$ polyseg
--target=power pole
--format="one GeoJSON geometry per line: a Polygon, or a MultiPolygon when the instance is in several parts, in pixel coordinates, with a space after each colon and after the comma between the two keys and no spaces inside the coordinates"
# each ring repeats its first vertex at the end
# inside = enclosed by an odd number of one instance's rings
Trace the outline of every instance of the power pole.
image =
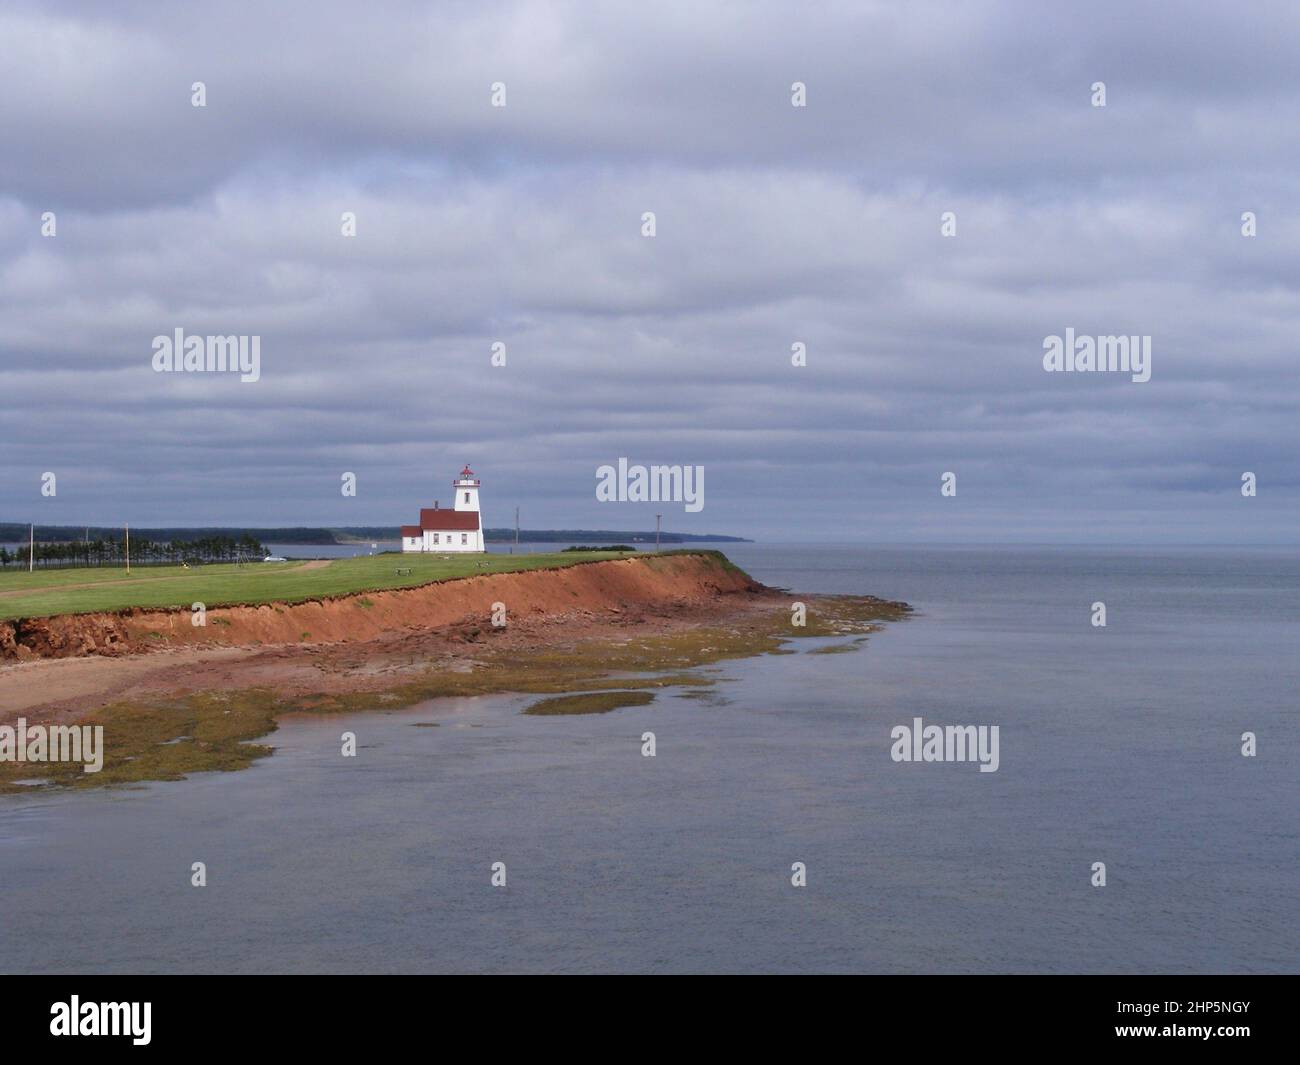
{"type": "Polygon", "coordinates": [[[515,512],[516,521],[515,532],[515,546],[516,552],[519,545],[519,507],[516,505],[515,512]]]}
{"type": "Polygon", "coordinates": [[[29,549],[29,573],[34,572],[34,525],[33,523],[30,530],[29,549]]]}
{"type": "Polygon", "coordinates": [[[125,551],[126,573],[129,577],[130,574],[130,560],[129,537],[129,524],[125,524],[125,551]]]}
{"type": "Polygon", "coordinates": [[[660,524],[661,514],[656,514],[656,553],[660,553],[660,524]]]}

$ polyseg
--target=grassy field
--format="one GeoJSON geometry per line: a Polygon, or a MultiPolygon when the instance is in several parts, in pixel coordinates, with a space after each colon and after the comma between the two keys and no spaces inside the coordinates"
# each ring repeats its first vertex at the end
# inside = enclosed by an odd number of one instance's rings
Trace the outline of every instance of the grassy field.
{"type": "Polygon", "coordinates": [[[596,560],[626,557],[619,553],[585,551],[510,555],[504,554],[449,556],[391,553],[313,563],[298,562],[207,565],[187,569],[177,566],[135,568],[129,576],[121,568],[92,568],[0,573],[0,620],[17,618],[114,611],[131,607],[188,609],[197,601],[209,607],[272,602],[298,602],[321,597],[416,586],[436,581],[476,575],[559,567],[596,560]]]}

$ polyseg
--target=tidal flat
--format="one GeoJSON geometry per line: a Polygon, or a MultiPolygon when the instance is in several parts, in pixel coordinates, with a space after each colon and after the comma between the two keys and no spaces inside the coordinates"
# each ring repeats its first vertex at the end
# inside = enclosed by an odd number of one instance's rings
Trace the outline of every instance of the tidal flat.
{"type": "Polygon", "coordinates": [[[792,624],[791,605],[778,596],[729,620],[690,625],[675,631],[626,634],[567,641],[561,626],[543,646],[518,647],[486,644],[452,663],[440,657],[402,673],[394,683],[360,691],[336,691],[323,674],[318,690],[288,694],[269,686],[195,692],[174,698],[130,699],[113,702],[76,718],[79,725],[104,726],[104,764],[101,771],[87,774],[80,763],[0,763],[0,794],[62,788],[96,788],[181,779],[193,773],[240,770],[273,753],[273,748],[257,741],[276,731],[278,720],[292,713],[336,714],[398,709],[431,699],[522,692],[562,698],[558,703],[544,700],[524,710],[537,715],[600,712],[651,702],[654,689],[709,689],[718,681],[700,668],[725,660],[786,653],[788,641],[847,636],[846,651],[861,646],[860,640],[883,623],[906,617],[909,606],[865,596],[804,597],[807,607],[803,625],[792,624]]]}

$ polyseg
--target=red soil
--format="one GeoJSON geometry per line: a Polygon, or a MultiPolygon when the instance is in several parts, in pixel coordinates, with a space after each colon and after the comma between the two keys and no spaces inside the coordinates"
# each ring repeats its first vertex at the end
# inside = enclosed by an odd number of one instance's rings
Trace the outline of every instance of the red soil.
{"type": "Polygon", "coordinates": [[[0,659],[18,660],[140,653],[164,648],[336,643],[372,640],[398,632],[413,632],[475,621],[490,626],[494,602],[504,603],[507,621],[580,610],[618,612],[629,607],[688,603],[725,594],[761,591],[762,586],[709,556],[675,555],[650,560],[634,558],[582,564],[558,569],[468,577],[409,589],[365,593],[298,603],[208,609],[204,627],[193,626],[190,610],[136,610],[0,622],[0,659]]]}
{"type": "Polygon", "coordinates": [[[72,720],[81,712],[121,699],[267,686],[286,695],[319,692],[323,682],[332,691],[380,690],[431,667],[454,668],[480,654],[488,638],[496,648],[528,652],[592,639],[669,632],[770,610],[784,598],[710,556],[676,555],[580,564],[567,568],[465,578],[412,589],[367,593],[299,604],[209,609],[205,628],[192,627],[188,611],[142,611],[29,620],[0,626],[0,656],[22,660],[0,665],[0,724],[24,714],[31,720],[72,720]],[[492,603],[504,603],[508,625],[499,629],[491,625],[492,603]]]}

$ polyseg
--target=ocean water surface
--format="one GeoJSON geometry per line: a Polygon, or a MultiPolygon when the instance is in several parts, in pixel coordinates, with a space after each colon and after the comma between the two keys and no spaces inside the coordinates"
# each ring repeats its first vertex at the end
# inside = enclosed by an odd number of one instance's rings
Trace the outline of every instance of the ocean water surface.
{"type": "Polygon", "coordinates": [[[722,549],[759,580],[803,592],[857,592],[907,600],[917,611],[848,654],[808,654],[825,640],[794,642],[795,653],[719,664],[717,688],[701,699],[664,691],[648,706],[580,717],[524,717],[528,696],[440,700],[397,712],[285,719],[270,740],[277,752],[248,770],[126,790],[0,797],[0,972],[1288,972],[1297,970],[1300,558],[1298,549],[889,547],[739,544],[722,549]],[[918,716],[928,724],[999,725],[1000,769],[981,774],[975,764],[893,763],[889,730],[918,716]],[[358,757],[340,758],[340,733],[357,733],[358,757]],[[191,862],[206,862],[208,887],[190,887],[191,862]],[[1093,602],[1106,602],[1107,627],[1089,624],[1093,602]],[[490,886],[492,863],[506,863],[506,887],[490,886]],[[656,733],[657,757],[641,756],[643,732],[656,733]],[[1106,887],[1091,886],[1093,862],[1106,863],[1106,887]],[[807,887],[792,887],[792,863],[805,863],[807,887]],[[1240,754],[1245,731],[1257,735],[1257,757],[1240,754]]]}

